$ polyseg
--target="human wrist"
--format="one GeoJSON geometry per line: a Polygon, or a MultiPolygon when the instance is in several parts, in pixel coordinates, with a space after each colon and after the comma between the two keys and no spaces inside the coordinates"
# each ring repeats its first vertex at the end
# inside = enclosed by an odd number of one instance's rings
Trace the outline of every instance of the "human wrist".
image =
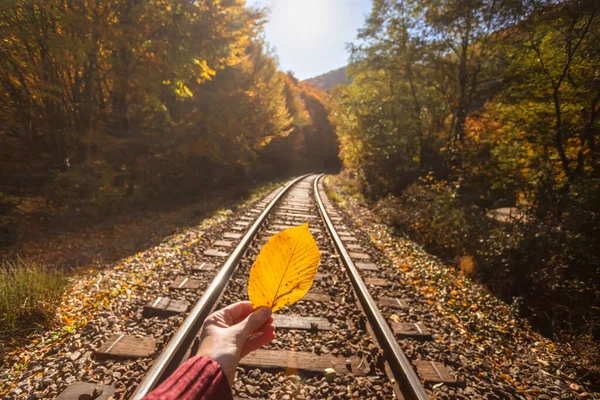
{"type": "Polygon", "coordinates": [[[233,353],[224,346],[215,345],[211,343],[202,342],[196,354],[198,356],[208,357],[218,363],[220,367],[227,379],[230,385],[232,385],[234,379],[236,367],[239,361],[233,353]]]}

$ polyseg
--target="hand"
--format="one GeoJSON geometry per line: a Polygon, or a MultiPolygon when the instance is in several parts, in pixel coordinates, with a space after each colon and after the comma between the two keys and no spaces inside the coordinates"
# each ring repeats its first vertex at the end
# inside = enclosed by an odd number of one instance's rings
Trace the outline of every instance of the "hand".
{"type": "Polygon", "coordinates": [[[268,343],[275,338],[275,329],[271,309],[264,307],[255,311],[249,301],[235,303],[215,312],[206,318],[200,338],[200,345],[197,355],[207,356],[218,362],[231,385],[233,381],[236,369],[242,357],[268,343]]]}

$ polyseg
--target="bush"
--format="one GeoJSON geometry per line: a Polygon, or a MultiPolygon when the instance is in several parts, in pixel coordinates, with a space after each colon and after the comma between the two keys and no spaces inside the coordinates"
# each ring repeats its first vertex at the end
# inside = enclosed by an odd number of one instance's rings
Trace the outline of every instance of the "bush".
{"type": "Polygon", "coordinates": [[[51,269],[45,265],[28,259],[19,259],[15,263],[3,262],[0,266],[0,335],[5,336],[13,335],[14,333],[32,331],[52,323],[55,310],[59,303],[62,294],[67,284],[67,278],[62,272],[51,269]]]}
{"type": "MultiPolygon", "coordinates": [[[[572,332],[587,332],[596,340],[600,340],[600,311],[595,305],[600,303],[600,233],[598,213],[584,210],[572,211],[551,219],[530,219],[518,227],[520,235],[518,245],[507,249],[502,258],[498,258],[489,266],[502,270],[513,281],[503,289],[510,296],[518,296],[524,299],[522,310],[542,332],[548,335],[555,334],[562,330],[572,332]]],[[[499,274],[490,274],[489,280],[499,274]]]]}
{"type": "Polygon", "coordinates": [[[544,335],[553,336],[561,331],[588,332],[597,341],[600,337],[600,314],[594,304],[600,304],[600,219],[600,213],[593,209],[586,210],[580,205],[574,206],[561,216],[541,217],[543,212],[537,209],[518,222],[500,222],[486,216],[485,209],[473,205],[459,195],[456,185],[427,177],[411,185],[398,197],[389,196],[377,202],[374,210],[386,223],[420,243],[430,252],[455,265],[467,275],[476,277],[496,295],[508,302],[516,301],[523,316],[527,317],[544,335]]]}
{"type": "Polygon", "coordinates": [[[461,257],[466,255],[465,245],[469,240],[470,234],[468,220],[470,211],[460,206],[456,188],[446,181],[435,181],[428,176],[407,187],[399,197],[389,196],[379,201],[375,207],[375,211],[384,218],[385,222],[393,226],[399,231],[407,233],[412,238],[426,246],[428,250],[449,260],[456,261],[461,257]]]}

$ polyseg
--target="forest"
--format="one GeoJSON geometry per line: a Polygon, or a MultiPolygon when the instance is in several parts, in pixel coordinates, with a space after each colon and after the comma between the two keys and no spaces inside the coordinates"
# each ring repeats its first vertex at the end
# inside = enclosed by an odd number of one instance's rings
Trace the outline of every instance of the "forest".
{"type": "Polygon", "coordinates": [[[365,198],[386,221],[426,246],[427,250],[481,282],[530,320],[535,328],[550,336],[570,336],[589,344],[600,337],[600,171],[598,142],[600,131],[600,16],[597,2],[575,0],[562,2],[538,0],[508,1],[376,0],[356,43],[350,45],[349,84],[329,90],[331,117],[336,123],[348,189],[365,198]]]}
{"type": "Polygon", "coordinates": [[[206,1],[136,0],[97,1],[19,0],[2,2],[0,13],[0,247],[17,242],[23,219],[62,221],[74,217],[76,222],[84,218],[92,222],[133,209],[148,209],[192,201],[215,190],[254,181],[279,178],[305,171],[334,169],[339,166],[337,141],[319,91],[280,70],[262,37],[265,11],[248,7],[243,0],[206,1]]]}
{"type": "Polygon", "coordinates": [[[336,69],[317,76],[306,80],[306,82],[314,86],[318,89],[323,91],[334,87],[341,84],[346,84],[351,83],[347,80],[346,67],[343,67],[336,69]]]}

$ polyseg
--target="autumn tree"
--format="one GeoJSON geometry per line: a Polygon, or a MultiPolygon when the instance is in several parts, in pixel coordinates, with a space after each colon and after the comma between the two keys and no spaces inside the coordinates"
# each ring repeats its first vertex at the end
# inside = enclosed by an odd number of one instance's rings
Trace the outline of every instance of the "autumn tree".
{"type": "Polygon", "coordinates": [[[423,2],[399,1],[374,1],[372,12],[351,51],[350,86],[333,89],[332,115],[337,127],[344,166],[370,200],[377,201],[376,209],[397,228],[419,240],[430,250],[459,266],[463,260],[478,267],[478,277],[505,300],[524,299],[523,311],[546,333],[572,323],[585,329],[598,316],[588,305],[598,300],[598,198],[598,155],[600,84],[598,77],[600,30],[597,3],[588,1],[508,1],[434,0],[423,2]],[[515,218],[501,219],[493,216],[498,208],[510,209],[515,218]]]}
{"type": "Polygon", "coordinates": [[[271,169],[267,175],[262,150],[274,140],[283,139],[311,123],[299,85],[291,85],[261,38],[265,15],[263,10],[248,7],[244,0],[212,1],[133,0],[68,2],[52,0],[14,0],[0,5],[0,167],[0,178],[3,184],[0,203],[16,203],[28,197],[40,198],[48,210],[65,209],[94,214],[116,212],[130,205],[192,199],[207,190],[239,183],[256,176],[270,178],[284,174],[283,170],[271,169]]]}
{"type": "Polygon", "coordinates": [[[336,172],[340,169],[339,146],[335,128],[330,119],[327,100],[324,95],[309,83],[299,81],[289,72],[285,77],[285,90],[287,109],[292,113],[293,126],[289,136],[277,138],[261,152],[261,157],[266,168],[275,168],[289,172],[304,173],[314,171],[323,171],[336,172]]]}

